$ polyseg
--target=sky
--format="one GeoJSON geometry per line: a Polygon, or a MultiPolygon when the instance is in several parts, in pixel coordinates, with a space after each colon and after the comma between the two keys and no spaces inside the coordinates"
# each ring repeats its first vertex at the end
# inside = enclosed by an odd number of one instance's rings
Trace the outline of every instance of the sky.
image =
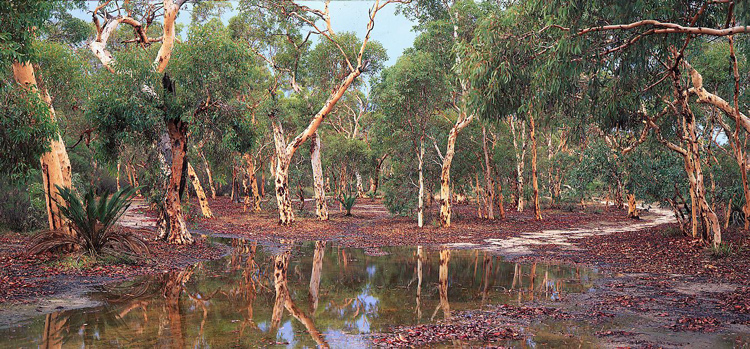
{"type": "MultiPolygon", "coordinates": [[[[389,4],[377,13],[375,20],[375,26],[370,38],[379,42],[386,48],[389,59],[384,66],[392,66],[407,47],[411,46],[417,34],[411,29],[415,24],[402,15],[395,15],[396,4],[389,4]]],[[[375,1],[339,0],[330,1],[331,25],[335,32],[355,32],[359,38],[363,38],[366,32],[366,27],[368,20],[368,11],[375,1]]],[[[189,24],[191,7],[182,7],[177,23],[189,24]]],[[[299,3],[312,8],[322,9],[325,3],[321,1],[299,1],[299,3]]],[[[90,14],[83,11],[75,11],[74,16],[90,21],[90,14]]],[[[230,18],[237,14],[236,10],[223,14],[222,21],[226,24],[230,18]]],[[[93,10],[97,6],[97,1],[87,1],[89,10],[93,10]]],[[[238,1],[230,1],[235,9],[238,1]]]]}

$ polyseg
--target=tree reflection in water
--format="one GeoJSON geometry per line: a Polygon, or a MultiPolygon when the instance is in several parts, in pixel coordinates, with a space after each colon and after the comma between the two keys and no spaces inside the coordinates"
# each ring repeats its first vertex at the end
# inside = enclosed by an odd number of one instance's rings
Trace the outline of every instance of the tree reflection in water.
{"type": "Polygon", "coordinates": [[[393,326],[421,324],[434,319],[450,319],[457,310],[476,309],[486,304],[525,302],[531,299],[557,299],[569,292],[581,292],[591,287],[592,272],[560,265],[508,263],[490,253],[449,249],[432,250],[426,246],[383,248],[385,254],[371,254],[366,250],[342,247],[320,241],[300,244],[286,243],[285,249],[265,248],[250,241],[232,240],[233,250],[224,260],[203,262],[182,271],[174,271],[129,281],[91,294],[92,300],[102,302],[102,306],[80,310],[71,310],[38,317],[31,326],[0,330],[0,336],[15,336],[9,347],[185,347],[251,347],[259,345],[274,345],[279,339],[293,346],[347,346],[353,339],[365,343],[360,334],[387,330],[393,326]]]}
{"type": "Polygon", "coordinates": [[[449,320],[451,317],[450,305],[448,299],[448,268],[451,255],[451,251],[448,249],[442,248],[439,253],[440,257],[439,272],[439,280],[438,284],[439,290],[439,303],[434,312],[431,318],[432,322],[440,309],[442,309],[444,315],[444,319],[449,320]]]}
{"type": "Polygon", "coordinates": [[[307,331],[315,342],[321,347],[326,348],[330,347],[315,326],[313,321],[301,310],[297,307],[293,301],[289,291],[287,277],[291,253],[288,248],[274,256],[274,284],[276,293],[272,316],[270,333],[273,337],[277,334],[278,328],[285,308],[290,314],[304,325],[307,331]]]}

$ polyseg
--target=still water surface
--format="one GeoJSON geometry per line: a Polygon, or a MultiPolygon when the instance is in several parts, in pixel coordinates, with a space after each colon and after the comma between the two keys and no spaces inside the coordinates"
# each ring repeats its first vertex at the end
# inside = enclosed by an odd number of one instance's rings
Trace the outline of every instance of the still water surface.
{"type": "Polygon", "coordinates": [[[263,246],[245,240],[231,240],[232,253],[223,259],[199,263],[185,270],[145,277],[121,284],[104,287],[88,296],[101,302],[100,306],[41,315],[15,327],[0,329],[0,347],[91,348],[128,347],[218,348],[271,346],[286,347],[371,347],[367,333],[386,331],[394,325],[412,325],[447,319],[456,311],[481,308],[485,304],[517,304],[536,299],[557,300],[571,293],[585,292],[592,287],[596,272],[584,268],[536,263],[527,265],[504,262],[502,258],[478,251],[399,247],[372,249],[343,248],[330,243],[316,242],[263,246]]]}

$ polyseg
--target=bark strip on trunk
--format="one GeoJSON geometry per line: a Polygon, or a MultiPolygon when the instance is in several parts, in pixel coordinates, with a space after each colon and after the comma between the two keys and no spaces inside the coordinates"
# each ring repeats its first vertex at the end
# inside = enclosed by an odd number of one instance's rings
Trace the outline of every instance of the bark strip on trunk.
{"type": "MultiPolygon", "coordinates": [[[[70,162],[61,136],[57,132],[49,141],[49,151],[45,152],[40,158],[48,222],[50,230],[60,230],[67,234],[73,233],[67,222],[60,213],[58,205],[65,205],[57,190],[57,186],[71,188],[72,186],[70,162]]],[[[51,98],[47,90],[38,84],[33,67],[30,63],[13,62],[12,66],[13,74],[17,83],[39,97],[47,106],[48,116],[53,123],[57,122],[51,98]]]]}
{"type": "Polygon", "coordinates": [[[328,210],[326,198],[325,187],[323,179],[322,163],[320,153],[321,142],[319,134],[316,131],[311,138],[310,150],[311,156],[311,163],[313,175],[313,179],[315,199],[315,204],[316,214],[319,220],[323,221],[328,220],[328,210]]]}
{"type": "Polygon", "coordinates": [[[533,112],[529,112],[530,138],[532,145],[532,180],[534,203],[534,212],[536,220],[541,220],[542,218],[540,205],[539,200],[538,172],[537,169],[537,150],[536,131],[534,117],[533,112]]]}
{"type": "Polygon", "coordinates": [[[488,196],[486,201],[487,205],[487,213],[488,219],[493,220],[495,219],[494,212],[495,194],[490,163],[489,150],[487,143],[486,127],[483,124],[482,128],[483,144],[483,149],[485,164],[485,168],[486,192],[488,196]]]}
{"type": "Polygon", "coordinates": [[[206,218],[213,218],[212,212],[208,204],[207,198],[199,179],[192,165],[188,161],[187,166],[188,176],[192,184],[198,198],[198,199],[202,214],[206,218]]]}
{"type": "Polygon", "coordinates": [[[443,158],[440,181],[441,185],[440,198],[440,227],[450,227],[451,223],[451,186],[450,171],[453,158],[455,154],[455,144],[458,133],[470,123],[474,118],[474,114],[468,115],[464,109],[460,114],[457,121],[448,134],[448,139],[446,151],[443,158]]]}

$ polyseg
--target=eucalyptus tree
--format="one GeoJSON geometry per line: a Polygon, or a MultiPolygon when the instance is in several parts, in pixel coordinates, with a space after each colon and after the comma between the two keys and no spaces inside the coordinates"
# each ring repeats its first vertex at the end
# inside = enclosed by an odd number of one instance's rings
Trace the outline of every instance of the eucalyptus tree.
{"type": "Polygon", "coordinates": [[[735,35],[747,33],[748,6],[745,2],[723,1],[684,2],[676,0],[644,3],[639,3],[635,6],[611,6],[605,2],[534,2],[534,6],[552,23],[551,29],[561,31],[562,37],[555,48],[564,51],[559,44],[565,43],[568,51],[578,56],[575,60],[588,69],[592,77],[608,77],[617,82],[615,92],[632,91],[633,98],[629,99],[631,115],[640,117],[663,145],[681,157],[683,161],[692,204],[691,215],[692,235],[698,237],[698,220],[706,228],[701,237],[717,246],[721,243],[721,230],[716,213],[707,202],[704,176],[702,151],[706,128],[702,110],[691,107],[692,97],[697,97],[695,101],[718,109],[747,131],[750,127],[749,119],[740,111],[739,100],[741,92],[735,52],[735,35]],[[692,58],[701,54],[700,46],[707,40],[727,41],[730,49],[730,58],[727,62],[727,70],[735,80],[732,102],[706,90],[702,84],[702,75],[689,63],[692,58]]]}
{"type": "Polygon", "coordinates": [[[425,143],[431,119],[435,117],[438,112],[444,110],[447,93],[447,79],[445,74],[424,69],[423,68],[436,65],[431,55],[424,52],[414,51],[400,57],[396,64],[383,72],[380,83],[376,85],[374,92],[376,96],[376,104],[381,111],[385,115],[384,122],[390,125],[389,129],[394,132],[395,137],[410,142],[417,159],[419,179],[418,184],[419,188],[417,216],[419,228],[423,226],[425,184],[423,171],[425,151],[425,143]]]}
{"type": "MultiPolygon", "coordinates": [[[[315,9],[290,1],[251,1],[241,4],[243,15],[247,18],[245,36],[252,43],[257,54],[262,57],[273,71],[272,83],[269,88],[270,105],[268,116],[272,126],[276,153],[274,170],[277,205],[279,212],[279,225],[291,225],[294,221],[294,213],[292,209],[288,177],[289,167],[293,155],[303,143],[314,136],[326,116],[332,112],[336,104],[359,76],[368,71],[372,61],[367,50],[377,13],[389,4],[399,0],[376,1],[370,10],[364,38],[353,42],[353,48],[346,45],[348,41],[340,40],[347,38],[333,31],[331,24],[332,20],[327,1],[322,9],[315,9]],[[317,45],[331,45],[336,53],[335,59],[342,63],[334,63],[342,69],[333,71],[335,78],[330,81],[331,89],[325,91],[321,107],[314,106],[316,111],[305,128],[293,139],[287,140],[280,119],[278,101],[280,92],[293,92],[300,95],[304,87],[299,84],[300,65],[310,45],[310,38],[314,34],[321,40],[317,45]],[[307,30],[306,36],[300,34],[307,30]]],[[[320,194],[318,203],[325,202],[320,194]]],[[[320,219],[326,219],[324,215],[319,215],[320,219]]]]}
{"type": "Polygon", "coordinates": [[[39,28],[44,28],[55,12],[58,5],[64,7],[76,3],[69,3],[26,1],[15,1],[0,3],[0,16],[5,19],[0,24],[0,63],[11,66],[14,79],[18,87],[2,82],[2,93],[5,100],[3,118],[4,132],[12,132],[3,138],[2,146],[11,152],[6,154],[18,153],[18,158],[2,162],[4,172],[18,174],[23,173],[29,168],[31,159],[38,156],[40,162],[47,209],[47,216],[50,230],[60,230],[71,233],[55,202],[62,202],[56,187],[72,188],[72,174],[69,157],[62,138],[57,129],[57,120],[50,93],[41,79],[37,78],[34,66],[36,59],[32,43],[39,28]]]}
{"type": "Polygon", "coordinates": [[[163,37],[158,40],[145,36],[156,15],[154,6],[146,7],[143,26],[131,16],[136,9],[126,8],[109,9],[107,1],[93,11],[98,35],[89,46],[109,73],[102,71],[99,78],[104,86],[93,99],[90,114],[96,121],[106,149],[117,149],[116,143],[122,138],[119,134],[131,134],[143,144],[143,137],[157,148],[163,179],[163,200],[159,204],[161,213],[158,222],[159,236],[171,243],[191,243],[192,239],[185,225],[179,198],[184,190],[189,165],[187,161],[188,137],[192,128],[200,130],[201,123],[222,123],[235,132],[226,133],[240,136],[232,142],[240,147],[247,143],[248,126],[245,116],[247,108],[241,101],[236,101],[238,89],[249,89],[258,77],[260,65],[252,52],[231,40],[228,30],[216,21],[191,28],[186,42],[174,48],[174,19],[184,2],[165,1],[161,10],[164,14],[163,37]],[[107,40],[117,27],[117,23],[125,23],[134,27],[136,34],[134,40],[147,48],[134,47],[122,50],[114,57],[106,48],[107,40]],[[168,73],[165,66],[174,52],[180,58],[168,73]],[[157,48],[148,44],[162,40],[155,59],[149,63],[157,48]],[[99,22],[99,16],[106,20],[102,26],[99,22]],[[117,18],[109,13],[119,13],[117,18]]]}
{"type": "MultiPolygon", "coordinates": [[[[433,69],[447,71],[452,71],[452,67],[458,67],[465,58],[463,52],[459,48],[471,40],[477,22],[488,13],[496,10],[495,5],[488,2],[420,0],[411,2],[403,7],[403,12],[418,22],[417,29],[423,32],[415,42],[415,49],[424,50],[438,56],[437,64],[433,69]]],[[[440,226],[449,227],[451,223],[451,167],[455,153],[456,140],[460,131],[470,124],[475,117],[475,113],[469,105],[467,100],[470,90],[470,85],[465,74],[458,72],[450,75],[451,101],[456,112],[456,119],[447,136],[446,148],[442,157],[443,161],[440,179],[440,226]]]]}

